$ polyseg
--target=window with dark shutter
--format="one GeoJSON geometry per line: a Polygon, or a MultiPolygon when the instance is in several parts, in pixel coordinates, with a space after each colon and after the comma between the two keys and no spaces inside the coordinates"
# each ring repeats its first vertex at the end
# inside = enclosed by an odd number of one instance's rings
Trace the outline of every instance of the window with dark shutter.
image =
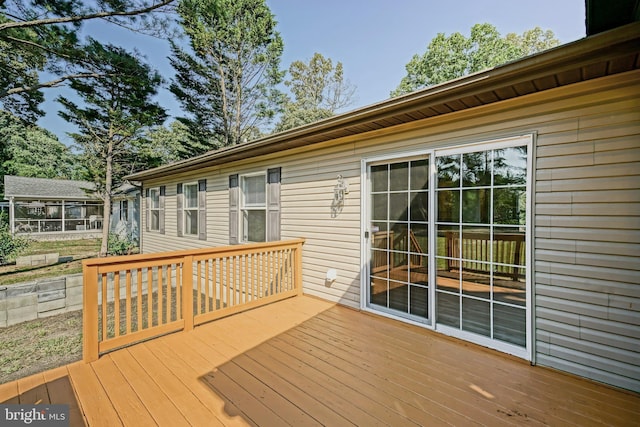
{"type": "Polygon", "coordinates": [[[165,232],[165,202],[166,190],[166,186],[160,186],[159,190],[159,232],[163,235],[165,232]]]}
{"type": "Polygon", "coordinates": [[[183,205],[184,201],[183,190],[183,183],[177,184],[176,193],[177,193],[176,198],[177,209],[176,213],[177,215],[177,236],[183,236],[183,205]]]}
{"type": "Polygon", "coordinates": [[[198,201],[198,184],[195,182],[183,184],[183,214],[184,222],[183,235],[197,236],[199,227],[198,220],[199,219],[198,212],[199,206],[198,201]]]}
{"type": "Polygon", "coordinates": [[[164,201],[164,196],[161,197],[161,192],[159,187],[147,189],[147,229],[151,231],[161,231],[161,209],[161,200],[164,201]]]}
{"type": "Polygon", "coordinates": [[[145,207],[145,227],[146,231],[150,231],[150,189],[145,189],[145,201],[144,199],[145,207]]]}

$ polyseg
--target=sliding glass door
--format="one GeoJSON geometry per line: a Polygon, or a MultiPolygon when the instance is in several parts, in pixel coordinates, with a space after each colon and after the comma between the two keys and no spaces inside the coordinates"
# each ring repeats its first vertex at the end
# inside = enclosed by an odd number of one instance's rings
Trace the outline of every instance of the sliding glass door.
{"type": "Polygon", "coordinates": [[[428,324],[443,332],[528,358],[529,340],[529,262],[528,257],[530,217],[530,164],[531,136],[525,136],[479,145],[432,151],[429,156],[404,158],[370,162],[366,164],[368,188],[366,246],[368,253],[368,270],[366,304],[370,309],[428,324]]]}
{"type": "Polygon", "coordinates": [[[369,303],[381,310],[422,321],[429,319],[428,245],[429,239],[429,158],[420,158],[393,162],[387,162],[370,165],[369,170],[371,189],[370,198],[371,232],[370,241],[370,278],[368,298],[369,303]]]}
{"type": "Polygon", "coordinates": [[[436,190],[437,208],[435,226],[437,238],[436,261],[436,302],[437,324],[443,329],[450,328],[453,334],[458,331],[474,334],[489,339],[524,348],[527,343],[526,239],[527,235],[527,166],[528,146],[517,146],[466,152],[443,152],[436,156],[436,190]]]}

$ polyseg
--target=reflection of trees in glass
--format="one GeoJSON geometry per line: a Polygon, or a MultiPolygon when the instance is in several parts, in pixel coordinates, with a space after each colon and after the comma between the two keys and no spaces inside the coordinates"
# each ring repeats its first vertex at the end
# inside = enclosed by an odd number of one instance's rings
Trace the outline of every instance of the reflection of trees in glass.
{"type": "Polygon", "coordinates": [[[521,146],[497,150],[494,150],[494,185],[526,185],[527,158],[527,146],[521,146]]]}
{"type": "Polygon", "coordinates": [[[459,222],[459,190],[438,191],[438,214],[437,221],[444,222],[459,222]]]}
{"type": "Polygon", "coordinates": [[[460,173],[460,155],[453,155],[451,156],[442,156],[437,158],[437,163],[438,177],[437,184],[439,188],[444,188],[459,187],[460,173]]]}
{"type": "Polygon", "coordinates": [[[525,225],[526,221],[526,190],[520,187],[508,187],[504,188],[494,189],[493,204],[494,204],[493,221],[496,224],[519,225],[525,225]]]}
{"type": "Polygon", "coordinates": [[[492,169],[491,160],[491,151],[483,151],[481,152],[468,153],[463,155],[463,187],[474,186],[480,186],[491,185],[491,173],[492,169]]]}
{"type": "Polygon", "coordinates": [[[484,224],[489,223],[490,209],[490,189],[484,189],[462,190],[462,223],[480,223],[484,224]]]}
{"type": "Polygon", "coordinates": [[[500,224],[525,224],[526,196],[525,191],[527,168],[527,146],[481,151],[456,155],[437,157],[438,188],[460,188],[462,194],[457,191],[438,191],[438,221],[447,222],[458,222],[460,212],[464,223],[490,223],[491,192],[489,188],[472,188],[474,187],[493,187],[493,221],[500,224]],[[459,197],[462,197],[462,210],[458,207],[459,197]],[[462,174],[462,186],[459,182],[462,174]]]}
{"type": "Polygon", "coordinates": [[[463,154],[463,187],[491,185],[492,183],[491,175],[493,174],[493,185],[522,185],[526,183],[527,149],[525,145],[521,147],[515,147],[469,153],[463,154]]]}

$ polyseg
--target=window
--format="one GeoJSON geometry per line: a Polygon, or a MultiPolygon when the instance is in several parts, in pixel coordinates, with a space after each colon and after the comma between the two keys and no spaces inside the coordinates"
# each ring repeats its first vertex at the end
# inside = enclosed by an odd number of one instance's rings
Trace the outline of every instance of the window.
{"type": "Polygon", "coordinates": [[[184,235],[198,235],[198,184],[194,182],[194,183],[183,184],[184,198],[184,235]]]}
{"type": "Polygon", "coordinates": [[[266,241],[266,175],[261,174],[259,175],[242,176],[242,186],[241,211],[242,219],[241,223],[242,231],[242,242],[262,242],[266,241]]]}
{"type": "Polygon", "coordinates": [[[229,244],[237,244],[243,242],[259,242],[280,240],[280,193],[281,167],[269,169],[264,173],[247,174],[243,176],[235,174],[229,176],[229,244]]]}
{"type": "Polygon", "coordinates": [[[125,221],[125,222],[129,220],[129,210],[128,201],[126,200],[122,200],[121,202],[120,200],[119,218],[121,221],[125,221]]]}
{"type": "Polygon", "coordinates": [[[149,219],[148,226],[151,231],[160,231],[160,188],[150,188],[149,191],[148,203],[149,219]]]}
{"type": "Polygon", "coordinates": [[[184,183],[177,184],[176,192],[177,216],[177,236],[195,236],[200,240],[207,240],[206,230],[207,226],[206,211],[206,179],[202,179],[196,182],[184,183]]]}

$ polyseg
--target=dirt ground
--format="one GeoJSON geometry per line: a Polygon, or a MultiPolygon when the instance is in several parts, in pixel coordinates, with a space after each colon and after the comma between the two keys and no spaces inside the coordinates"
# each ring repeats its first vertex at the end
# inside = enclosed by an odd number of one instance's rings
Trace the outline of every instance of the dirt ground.
{"type": "Polygon", "coordinates": [[[0,383],[4,383],[76,361],[82,359],[82,311],[76,311],[45,318],[37,319],[0,329],[0,383]]]}
{"type": "MultiPolygon", "coordinates": [[[[7,327],[0,328],[0,384],[80,360],[82,356],[82,311],[77,311],[38,319],[7,327]]],[[[38,279],[78,273],[82,271],[82,259],[95,256],[99,249],[100,239],[83,239],[78,240],[43,242],[33,242],[24,255],[30,255],[55,252],[60,254],[61,262],[52,266],[30,267],[18,267],[14,264],[0,266],[0,287],[38,279]]]]}

